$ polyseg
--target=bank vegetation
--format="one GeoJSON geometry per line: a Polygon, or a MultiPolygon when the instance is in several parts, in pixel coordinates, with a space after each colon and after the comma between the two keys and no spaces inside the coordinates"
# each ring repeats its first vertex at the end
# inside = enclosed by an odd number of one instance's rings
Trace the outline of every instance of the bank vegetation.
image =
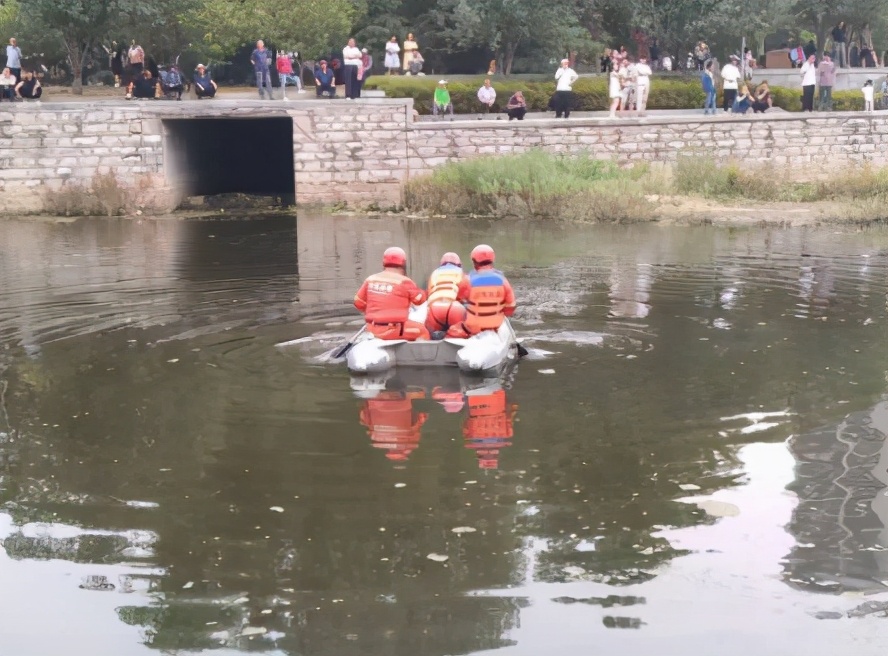
{"type": "Polygon", "coordinates": [[[587,153],[560,155],[533,149],[523,154],[481,157],[436,168],[432,173],[409,180],[405,189],[405,204],[408,211],[440,216],[476,215],[625,223],[663,219],[665,205],[688,207],[698,198],[704,208],[723,206],[728,210],[739,202],[764,210],[768,205],[785,207],[789,204],[817,209],[824,220],[865,223],[888,220],[888,168],[860,166],[823,179],[800,182],[790,181],[788,172],[772,165],[751,165],[734,161],[718,161],[708,156],[691,153],[682,154],[674,164],[650,165],[645,163],[624,169],[609,161],[596,159],[587,153]]]}

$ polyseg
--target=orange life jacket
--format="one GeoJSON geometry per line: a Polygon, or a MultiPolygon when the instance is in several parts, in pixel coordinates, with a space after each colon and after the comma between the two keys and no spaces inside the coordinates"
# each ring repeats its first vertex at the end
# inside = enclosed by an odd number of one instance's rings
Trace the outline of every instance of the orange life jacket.
{"type": "Polygon", "coordinates": [[[463,426],[463,434],[466,439],[500,438],[507,439],[513,437],[513,429],[512,422],[516,409],[507,407],[505,391],[499,390],[490,394],[467,397],[469,412],[463,426]]]}
{"type": "Polygon", "coordinates": [[[468,331],[473,334],[485,330],[491,329],[496,330],[501,326],[504,318],[504,311],[507,295],[507,282],[504,275],[498,270],[490,268],[473,271],[470,275],[470,288],[466,309],[468,315],[465,322],[468,331]]]}
{"type": "Polygon", "coordinates": [[[434,270],[431,275],[428,284],[428,301],[430,305],[437,302],[452,302],[463,298],[469,285],[464,281],[465,275],[461,268],[451,264],[445,264],[434,270]]]}
{"type": "Polygon", "coordinates": [[[421,436],[421,428],[427,418],[427,413],[413,413],[412,400],[397,392],[382,392],[379,397],[366,401],[360,413],[360,421],[368,430],[373,446],[386,451],[386,457],[391,460],[405,460],[410,453],[418,447],[421,436]]]}

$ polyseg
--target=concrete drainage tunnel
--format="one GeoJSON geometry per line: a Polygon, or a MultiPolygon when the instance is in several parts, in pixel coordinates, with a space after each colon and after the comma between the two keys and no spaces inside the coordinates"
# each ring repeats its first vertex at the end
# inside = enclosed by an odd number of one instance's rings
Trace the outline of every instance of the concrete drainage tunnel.
{"type": "Polygon", "coordinates": [[[295,180],[293,150],[293,125],[290,117],[271,117],[267,118],[241,118],[171,119],[163,121],[165,137],[164,146],[168,180],[179,190],[183,200],[188,197],[240,193],[250,195],[280,198],[283,205],[292,205],[295,201],[295,180]]]}

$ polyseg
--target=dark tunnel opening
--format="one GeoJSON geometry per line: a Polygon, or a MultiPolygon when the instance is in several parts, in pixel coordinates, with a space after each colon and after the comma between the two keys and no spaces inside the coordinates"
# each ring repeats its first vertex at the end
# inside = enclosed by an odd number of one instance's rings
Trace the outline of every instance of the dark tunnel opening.
{"type": "Polygon", "coordinates": [[[186,197],[239,193],[280,198],[283,205],[292,205],[295,201],[295,181],[293,151],[293,125],[290,117],[271,117],[243,119],[172,119],[163,121],[165,134],[165,157],[168,179],[186,197]]]}

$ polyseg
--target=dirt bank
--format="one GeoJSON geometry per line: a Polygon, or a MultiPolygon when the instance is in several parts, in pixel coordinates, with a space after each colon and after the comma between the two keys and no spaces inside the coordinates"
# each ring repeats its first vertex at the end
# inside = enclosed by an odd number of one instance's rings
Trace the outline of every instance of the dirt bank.
{"type": "Polygon", "coordinates": [[[792,227],[828,225],[860,225],[882,223],[888,218],[888,209],[868,208],[864,204],[835,201],[821,201],[805,203],[791,202],[744,202],[720,201],[688,196],[654,196],[646,197],[655,209],[652,219],[666,225],[703,225],[707,224],[731,226],[769,226],[792,227]]]}

